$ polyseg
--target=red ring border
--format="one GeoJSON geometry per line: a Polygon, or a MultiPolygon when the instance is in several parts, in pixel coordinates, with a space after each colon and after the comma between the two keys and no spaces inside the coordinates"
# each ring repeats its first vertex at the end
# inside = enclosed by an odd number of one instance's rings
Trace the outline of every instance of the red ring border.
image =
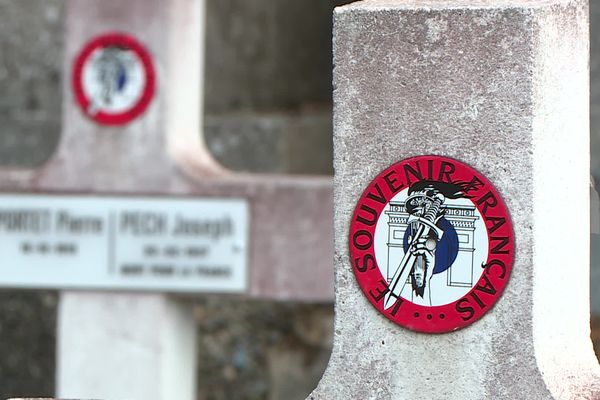
{"type": "Polygon", "coordinates": [[[142,114],[147,108],[154,97],[156,82],[156,75],[151,56],[147,49],[136,39],[132,35],[120,32],[109,32],[96,37],[89,41],[83,48],[75,60],[72,77],[72,85],[76,101],[85,115],[91,119],[102,125],[115,126],[127,124],[142,114]],[[96,49],[110,46],[117,46],[124,47],[133,51],[139,56],[146,74],[146,81],[142,95],[139,100],[133,107],[126,111],[121,113],[115,114],[106,113],[101,111],[93,116],[87,113],[90,102],[83,89],[82,79],[83,67],[87,59],[96,49]]]}
{"type": "MultiPolygon", "coordinates": [[[[372,180],[362,194],[355,208],[350,225],[349,238],[350,261],[356,279],[364,294],[372,305],[389,320],[401,326],[414,331],[426,333],[449,333],[468,326],[477,321],[493,307],[501,296],[509,280],[514,260],[514,232],[508,210],[501,196],[488,179],[473,168],[458,160],[444,156],[431,155],[413,157],[397,162],[384,170],[372,180]],[[382,289],[387,288],[387,281],[381,274],[375,258],[374,245],[376,223],[370,226],[356,220],[361,206],[365,204],[375,210],[378,218],[393,196],[399,192],[392,193],[384,177],[394,171],[402,172],[404,165],[409,164],[414,167],[417,161],[430,161],[441,166],[442,162],[451,163],[456,169],[452,177],[453,181],[463,180],[468,182],[476,176],[484,185],[474,192],[474,200],[490,192],[498,202],[488,216],[505,218],[505,223],[496,229],[493,238],[508,237],[507,254],[493,254],[493,259],[501,261],[504,265],[503,274],[495,275],[500,267],[491,266],[488,274],[485,270],[480,279],[467,294],[452,303],[441,306],[421,306],[405,300],[396,311],[395,315],[390,314],[394,308],[383,310],[383,300],[376,300],[381,294],[382,289]],[[493,296],[482,292],[477,297],[485,304],[483,308],[475,301],[470,301],[469,306],[473,307],[474,313],[472,317],[465,321],[456,309],[457,303],[470,296],[478,285],[485,284],[486,274],[496,292],[493,296]],[[360,250],[353,245],[354,237],[358,231],[368,231],[371,235],[371,244],[366,250],[360,250]],[[366,197],[378,183],[386,196],[385,205],[366,197]],[[358,265],[368,253],[373,255],[373,266],[366,262],[362,265],[366,271],[360,272],[358,265]]],[[[485,203],[479,204],[474,203],[484,220],[487,230],[489,247],[486,264],[490,264],[493,246],[490,234],[490,228],[487,223],[488,218],[483,211],[485,203]]]]}

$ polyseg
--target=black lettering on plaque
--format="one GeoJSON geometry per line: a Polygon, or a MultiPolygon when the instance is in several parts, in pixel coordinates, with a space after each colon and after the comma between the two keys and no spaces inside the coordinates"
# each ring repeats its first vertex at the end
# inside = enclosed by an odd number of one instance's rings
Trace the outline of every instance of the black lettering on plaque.
{"type": "Polygon", "coordinates": [[[375,294],[372,290],[368,291],[371,296],[376,302],[380,302],[390,290],[389,289],[386,281],[384,280],[380,280],[379,282],[379,286],[375,288],[376,292],[375,294]]]}
{"type": "Polygon", "coordinates": [[[373,240],[371,233],[365,230],[359,230],[354,234],[353,239],[353,243],[356,248],[360,250],[366,250],[371,247],[373,240]],[[360,239],[361,237],[366,238],[361,241],[360,239]]]}
{"type": "Polygon", "coordinates": [[[412,185],[413,181],[411,179],[411,175],[415,178],[416,178],[414,182],[418,181],[423,180],[423,176],[419,162],[418,161],[414,164],[416,165],[416,170],[411,166],[409,164],[405,164],[404,166],[404,170],[406,181],[409,186],[412,185]]]}
{"type": "Polygon", "coordinates": [[[486,269],[486,274],[491,274],[493,268],[496,267],[500,268],[500,273],[498,276],[499,279],[504,279],[504,278],[506,274],[506,266],[504,262],[503,261],[494,259],[495,260],[491,260],[488,264],[483,264],[482,267],[486,269]]]}
{"type": "Polygon", "coordinates": [[[367,218],[365,218],[361,215],[357,215],[357,221],[362,223],[368,226],[373,226],[377,222],[378,216],[377,212],[375,210],[368,206],[364,204],[362,204],[360,208],[360,210],[365,211],[368,213],[367,218]]]}
{"type": "Polygon", "coordinates": [[[386,198],[383,193],[382,189],[380,188],[379,184],[375,184],[374,186],[377,192],[377,195],[373,194],[373,192],[368,193],[366,197],[379,203],[385,205],[387,202],[386,198]]]}
{"type": "Polygon", "coordinates": [[[483,208],[482,213],[485,218],[487,218],[487,211],[489,207],[493,208],[498,204],[497,200],[494,195],[491,191],[489,191],[479,199],[476,202],[478,206],[482,205],[483,203],[483,208]]]}
{"type": "Polygon", "coordinates": [[[507,254],[509,253],[508,249],[504,250],[502,250],[503,248],[509,244],[509,238],[507,237],[490,237],[490,242],[495,241],[500,241],[500,243],[493,247],[492,248],[491,253],[494,254],[507,254]]]}
{"type": "Polygon", "coordinates": [[[376,268],[375,257],[371,254],[366,254],[363,258],[363,263],[364,264],[360,265],[360,259],[358,258],[355,259],[355,268],[360,272],[366,272],[369,268],[369,263],[370,265],[370,269],[372,269],[376,268]]]}
{"type": "Polygon", "coordinates": [[[467,321],[474,317],[475,312],[474,308],[470,306],[470,301],[466,298],[462,299],[456,303],[456,311],[461,314],[461,318],[465,321],[467,321]]]}
{"type": "Polygon", "coordinates": [[[452,182],[452,180],[451,175],[455,172],[456,168],[454,164],[450,163],[451,162],[442,161],[440,168],[440,172],[438,177],[438,181],[441,181],[452,182]]]}

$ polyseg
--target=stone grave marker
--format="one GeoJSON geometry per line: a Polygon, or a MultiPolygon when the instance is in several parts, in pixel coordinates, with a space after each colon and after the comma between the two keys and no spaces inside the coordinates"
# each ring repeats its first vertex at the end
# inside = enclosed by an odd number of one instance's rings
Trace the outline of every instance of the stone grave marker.
{"type": "Polygon", "coordinates": [[[244,298],[307,301],[329,301],[332,293],[331,258],[331,181],[325,177],[238,174],[225,170],[213,160],[202,142],[202,95],[204,0],[134,0],[125,2],[113,0],[66,1],[63,127],[60,142],[51,160],[35,170],[3,169],[0,173],[0,249],[4,255],[0,270],[0,286],[16,288],[56,288],[61,290],[58,323],[57,398],[195,399],[196,333],[191,303],[185,298],[202,293],[222,293],[244,298]]]}
{"type": "Polygon", "coordinates": [[[336,294],[334,350],[323,379],[308,399],[600,399],[600,370],[589,338],[589,158],[588,3],[578,0],[475,0],[419,1],[365,0],[336,9],[334,20],[334,199],[336,294]]]}

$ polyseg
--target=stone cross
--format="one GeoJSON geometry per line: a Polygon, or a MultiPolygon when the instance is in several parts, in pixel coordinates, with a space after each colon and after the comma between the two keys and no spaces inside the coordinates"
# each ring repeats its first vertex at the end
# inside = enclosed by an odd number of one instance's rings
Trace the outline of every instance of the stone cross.
{"type": "MultiPolygon", "coordinates": [[[[142,195],[160,198],[184,198],[191,202],[202,199],[237,199],[247,204],[248,212],[247,275],[240,299],[252,298],[305,301],[329,301],[332,292],[331,259],[331,183],[329,178],[272,176],[233,173],[217,164],[206,149],[202,135],[202,109],[204,41],[204,0],[87,0],[68,0],[65,7],[67,14],[64,82],[63,129],[60,142],[52,158],[41,167],[33,170],[0,170],[1,192],[29,196],[33,193],[92,197],[96,195],[129,198],[142,195]],[[116,47],[115,51],[103,53],[88,52],[86,61],[107,67],[96,75],[88,75],[85,64],[77,61],[89,42],[102,45],[102,38],[122,32],[144,46],[154,65],[153,74],[139,72],[148,60],[144,54],[133,55],[116,47]],[[108,84],[94,100],[87,99],[81,85],[94,87],[94,78],[107,78],[108,84]],[[152,99],[126,91],[150,82],[154,85],[152,99]],[[111,57],[121,57],[118,67],[105,62],[111,57]],[[113,111],[125,109],[117,118],[102,110],[113,111]],[[127,78],[134,82],[133,86],[124,85],[127,78]]],[[[143,293],[122,291],[111,293],[75,286],[61,291],[58,323],[57,398],[110,398],[195,400],[196,333],[192,307],[184,298],[150,290],[143,293]]]]}
{"type": "MultiPolygon", "coordinates": [[[[334,349],[323,379],[308,399],[600,399],[600,373],[589,336],[589,199],[588,4],[581,0],[468,0],[426,1],[367,0],[336,8],[334,22],[334,125],[335,167],[334,192],[336,295],[334,349]],[[491,244],[489,249],[512,259],[512,271],[501,296],[498,286],[467,284],[468,295],[457,302],[457,321],[468,320],[472,312],[482,312],[481,318],[468,326],[454,326],[444,333],[421,333],[425,329],[437,330],[442,323],[436,307],[430,307],[431,314],[402,315],[417,301],[424,301],[410,285],[419,286],[414,267],[402,293],[399,309],[384,310],[382,304],[393,280],[378,271],[385,257],[354,258],[355,251],[380,245],[391,253],[395,236],[373,237],[360,233],[355,243],[351,232],[367,232],[372,219],[366,209],[355,211],[360,203],[375,209],[376,199],[384,198],[419,178],[456,184],[455,174],[427,176],[426,168],[440,156],[460,161],[487,178],[499,196],[487,197],[476,189],[462,186],[475,196],[463,202],[474,205],[488,232],[508,228],[490,217],[503,200],[513,228],[505,234],[514,240],[514,247],[491,244]],[[373,189],[378,175],[400,161],[414,169],[381,178],[380,192],[373,189]],[[365,291],[363,276],[377,273],[381,280],[365,291]],[[400,326],[392,321],[396,311],[400,323],[413,318],[421,326],[400,326]],[[416,162],[405,160],[421,156],[423,172],[415,169],[416,162]]],[[[388,213],[398,215],[397,227],[402,224],[403,207],[428,205],[439,191],[415,190],[414,205],[408,200],[389,205],[388,213]]],[[[489,280],[509,270],[485,258],[471,270],[489,280]]],[[[443,242],[438,236],[430,236],[432,248],[411,249],[400,243],[397,248],[418,258],[443,242]]],[[[448,206],[444,219],[451,220],[455,212],[448,206]]]]}

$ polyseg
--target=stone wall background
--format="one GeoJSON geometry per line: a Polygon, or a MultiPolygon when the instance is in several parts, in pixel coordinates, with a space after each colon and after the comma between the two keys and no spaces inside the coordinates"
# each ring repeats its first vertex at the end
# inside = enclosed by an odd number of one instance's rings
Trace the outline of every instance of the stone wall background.
{"type": "MultiPolygon", "coordinates": [[[[261,172],[331,174],[331,13],[333,6],[345,1],[323,0],[208,0],[205,132],[208,146],[220,162],[233,169],[261,172]]],[[[331,347],[333,310],[331,305],[248,302],[242,303],[213,296],[197,300],[196,310],[200,337],[199,364],[199,400],[246,399],[303,399],[316,384],[328,360],[331,347]]],[[[32,166],[42,162],[54,151],[60,132],[63,0],[0,0],[0,166],[32,166]]],[[[0,290],[0,398],[24,395],[52,396],[54,389],[54,349],[57,297],[55,292],[0,290]]],[[[592,172],[596,182],[600,182],[600,0],[591,0],[592,90],[592,172]]],[[[592,235],[592,310],[600,316],[600,235],[592,235]]],[[[600,340],[600,322],[598,318],[592,335],[600,340]]]]}
{"type": "MultiPolygon", "coordinates": [[[[0,166],[29,166],[39,164],[49,157],[57,143],[60,134],[61,94],[62,33],[63,11],[62,2],[55,0],[42,1],[28,0],[18,1],[0,0],[0,166]]],[[[54,388],[55,336],[57,293],[49,291],[40,292],[0,290],[0,398],[26,394],[52,395],[54,388]]]]}

